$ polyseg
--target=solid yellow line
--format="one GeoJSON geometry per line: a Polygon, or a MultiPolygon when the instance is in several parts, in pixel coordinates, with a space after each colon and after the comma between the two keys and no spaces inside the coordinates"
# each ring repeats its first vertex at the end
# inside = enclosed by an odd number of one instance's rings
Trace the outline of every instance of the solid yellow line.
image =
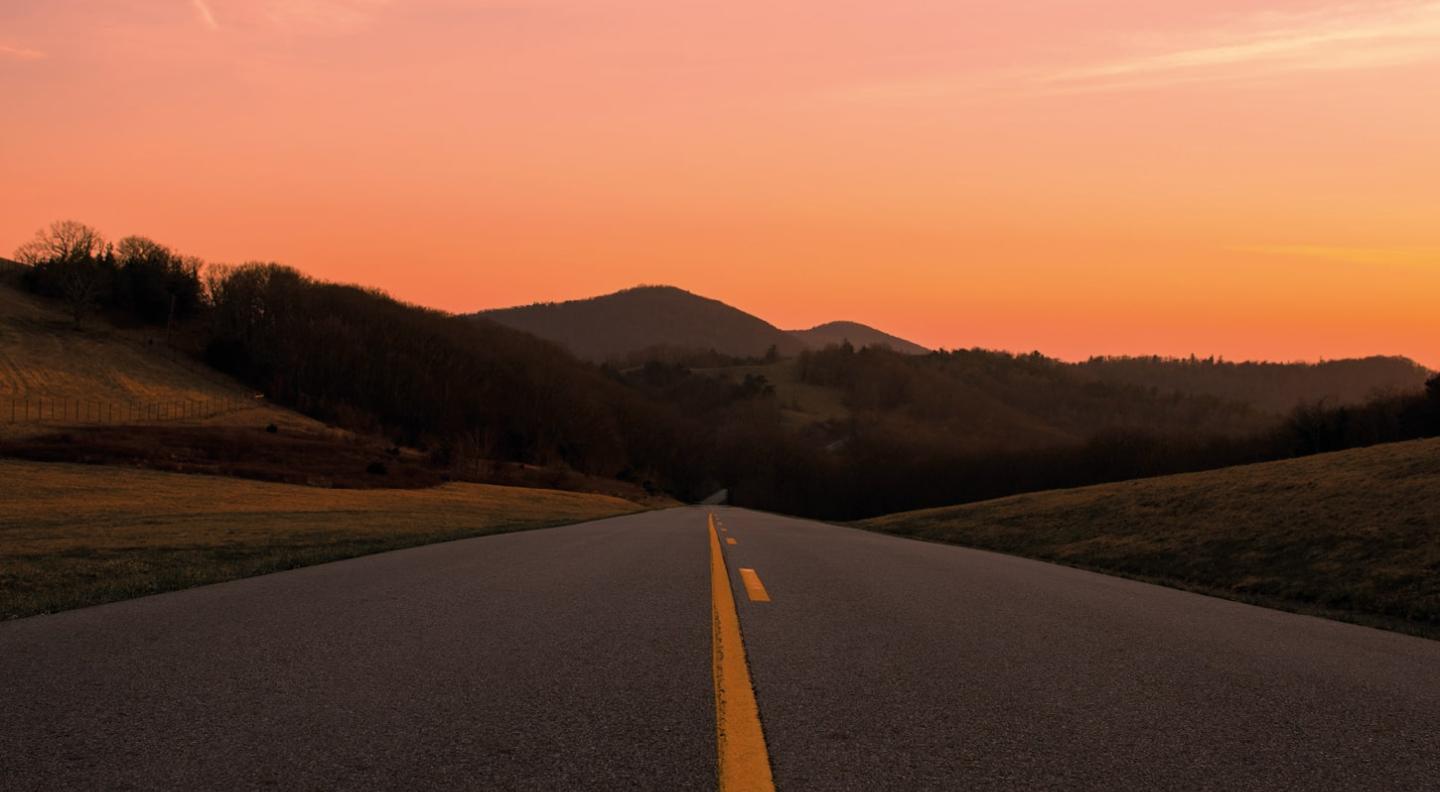
{"type": "Polygon", "coordinates": [[[744,585],[751,601],[765,602],[769,602],[770,598],[760,579],[754,569],[746,568],[741,568],[739,571],[744,585]]]}
{"type": "Polygon", "coordinates": [[[773,792],[774,786],[769,759],[744,649],[735,602],[713,515],[710,514],[709,525],[712,589],[712,653],[716,711],[717,763],[717,782],[720,792],[773,792]]]}
{"type": "Polygon", "coordinates": [[[725,542],[729,545],[735,545],[737,544],[737,540],[733,538],[727,538],[725,542]]]}

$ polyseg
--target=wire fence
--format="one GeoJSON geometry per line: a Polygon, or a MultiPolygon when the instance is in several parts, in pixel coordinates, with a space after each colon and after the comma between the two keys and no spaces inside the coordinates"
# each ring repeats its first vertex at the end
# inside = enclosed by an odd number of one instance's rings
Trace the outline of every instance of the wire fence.
{"type": "Polygon", "coordinates": [[[235,396],[145,401],[82,399],[65,397],[13,396],[0,398],[0,419],[15,424],[135,424],[208,418],[259,406],[257,399],[235,396]],[[8,411],[5,401],[8,397],[8,411]]]}

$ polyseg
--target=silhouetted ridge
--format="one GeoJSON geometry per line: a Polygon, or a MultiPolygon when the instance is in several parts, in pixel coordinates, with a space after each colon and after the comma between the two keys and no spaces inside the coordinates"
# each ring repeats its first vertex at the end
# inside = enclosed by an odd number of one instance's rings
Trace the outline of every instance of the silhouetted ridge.
{"type": "Polygon", "coordinates": [[[857,348],[876,346],[883,346],[903,354],[925,354],[932,351],[918,344],[854,321],[833,321],[805,330],[796,330],[790,331],[792,335],[800,339],[807,347],[817,349],[846,342],[857,348]]]}
{"type": "Polygon", "coordinates": [[[635,351],[658,347],[716,351],[726,355],[741,357],[763,357],[772,346],[782,355],[792,355],[805,347],[798,339],[760,319],[721,302],[668,286],[641,286],[602,296],[566,302],[546,303],[483,312],[476,315],[558,343],[583,358],[600,361],[622,357],[635,351]]]}
{"type": "Polygon", "coordinates": [[[1210,358],[1168,358],[1156,356],[1133,357],[1095,357],[1075,366],[1080,373],[1104,382],[1152,387],[1158,390],[1206,396],[1246,403],[1269,413],[1284,413],[1303,403],[1325,402],[1333,406],[1355,404],[1397,392],[1412,392],[1421,388],[1432,372],[1409,358],[1394,356],[1373,356],[1364,358],[1323,361],[1318,363],[1236,362],[1210,358]]]}
{"type": "Polygon", "coordinates": [[[885,346],[907,354],[924,354],[928,349],[856,322],[831,322],[806,330],[786,332],[764,320],[719,301],[670,286],[640,286],[607,295],[573,301],[544,303],[482,312],[475,315],[554,341],[581,357],[596,361],[623,360],[648,350],[712,351],[736,358],[762,357],[772,350],[787,358],[805,349],[817,349],[849,341],[854,347],[885,346]]]}

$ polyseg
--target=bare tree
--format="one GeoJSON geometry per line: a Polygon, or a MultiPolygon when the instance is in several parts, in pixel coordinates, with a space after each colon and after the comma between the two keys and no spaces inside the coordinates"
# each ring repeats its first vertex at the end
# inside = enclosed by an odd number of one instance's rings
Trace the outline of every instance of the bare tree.
{"type": "Polygon", "coordinates": [[[98,299],[104,286],[105,271],[98,259],[107,247],[103,236],[95,229],[77,221],[68,220],[53,222],[48,228],[38,231],[33,239],[16,250],[17,261],[35,268],[44,267],[51,270],[54,286],[60,296],[70,307],[74,323],[77,328],[98,299]]]}
{"type": "Polygon", "coordinates": [[[132,235],[121,239],[116,245],[115,252],[117,261],[123,264],[142,261],[155,263],[159,265],[168,264],[175,255],[169,248],[148,238],[132,235]]]}
{"type": "Polygon", "coordinates": [[[16,260],[23,264],[34,266],[38,264],[81,259],[92,259],[102,252],[106,244],[102,235],[95,229],[77,221],[65,220],[52,223],[48,228],[37,231],[34,238],[16,250],[16,260]]]}

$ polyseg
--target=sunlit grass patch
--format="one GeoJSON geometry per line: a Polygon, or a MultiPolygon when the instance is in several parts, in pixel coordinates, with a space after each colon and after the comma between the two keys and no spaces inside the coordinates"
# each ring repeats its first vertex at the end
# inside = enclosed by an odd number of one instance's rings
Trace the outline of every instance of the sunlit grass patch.
{"type": "Polygon", "coordinates": [[[0,619],[33,615],[439,541],[579,522],[639,511],[640,505],[608,496],[548,490],[456,483],[428,489],[392,490],[336,490],[205,476],[194,476],[111,467],[0,461],[0,619]]]}

